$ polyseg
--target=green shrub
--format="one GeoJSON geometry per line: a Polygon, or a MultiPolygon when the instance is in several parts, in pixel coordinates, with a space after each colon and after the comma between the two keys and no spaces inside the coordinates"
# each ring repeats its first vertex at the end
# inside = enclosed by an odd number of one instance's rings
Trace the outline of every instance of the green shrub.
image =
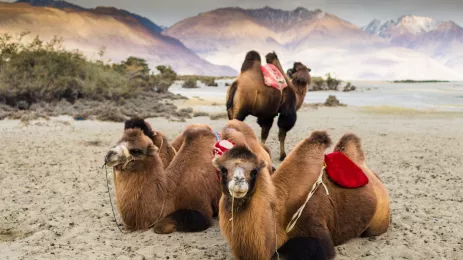
{"type": "Polygon", "coordinates": [[[356,86],[350,84],[352,83],[348,82],[345,87],[344,86],[343,92],[347,92],[354,91],[356,90],[356,86]]]}
{"type": "Polygon", "coordinates": [[[202,77],[200,80],[201,82],[207,86],[212,87],[217,87],[218,85],[215,81],[215,77],[202,77]]]}
{"type": "Polygon", "coordinates": [[[41,101],[49,102],[64,99],[72,103],[81,98],[97,100],[110,99],[116,100],[123,97],[132,97],[139,93],[137,84],[129,84],[129,79],[124,75],[101,63],[88,61],[82,54],[76,51],[67,51],[61,46],[62,40],[56,37],[48,42],[44,43],[37,37],[30,43],[26,44],[22,42],[22,36],[16,39],[5,33],[0,38],[0,101],[14,107],[20,104],[31,104],[41,101]]]}
{"type": "Polygon", "coordinates": [[[320,91],[325,90],[325,81],[320,77],[313,77],[312,80],[312,88],[309,90],[314,91],[320,91]]]}
{"type": "Polygon", "coordinates": [[[172,70],[171,66],[166,67],[166,66],[161,65],[156,67],[156,69],[161,73],[158,75],[152,76],[154,80],[154,84],[158,93],[166,93],[171,85],[175,82],[177,76],[176,72],[172,70]]]}
{"type": "Polygon", "coordinates": [[[328,90],[331,90],[338,91],[338,88],[340,84],[342,81],[335,78],[332,78],[330,73],[329,73],[325,75],[327,76],[327,80],[326,78],[326,84],[328,88],[328,90]]]}
{"type": "Polygon", "coordinates": [[[196,79],[191,78],[186,80],[185,81],[182,86],[184,88],[198,88],[196,79]]]}

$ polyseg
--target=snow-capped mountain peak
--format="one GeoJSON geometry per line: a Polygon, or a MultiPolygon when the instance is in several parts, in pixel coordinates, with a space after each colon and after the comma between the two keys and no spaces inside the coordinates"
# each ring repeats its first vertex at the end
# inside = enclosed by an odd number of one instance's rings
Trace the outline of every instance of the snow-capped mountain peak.
{"type": "Polygon", "coordinates": [[[381,36],[381,34],[393,25],[395,24],[395,21],[391,19],[392,20],[383,20],[375,19],[372,21],[366,26],[362,28],[365,31],[371,34],[381,36]]]}
{"type": "Polygon", "coordinates": [[[407,29],[409,33],[416,34],[429,32],[437,28],[442,22],[443,21],[439,21],[432,18],[419,16],[410,15],[408,16],[403,16],[398,19],[397,24],[398,25],[402,26],[407,29]]]}
{"type": "Polygon", "coordinates": [[[397,20],[381,20],[375,19],[366,26],[362,28],[366,32],[386,38],[390,38],[392,34],[403,34],[405,33],[413,35],[417,35],[435,30],[444,22],[427,17],[411,15],[400,16],[397,20]]]}

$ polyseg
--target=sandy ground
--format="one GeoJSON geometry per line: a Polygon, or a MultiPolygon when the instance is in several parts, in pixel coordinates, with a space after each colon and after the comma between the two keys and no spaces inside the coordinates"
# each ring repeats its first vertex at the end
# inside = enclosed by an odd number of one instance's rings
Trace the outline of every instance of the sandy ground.
{"type": "MultiPolygon", "coordinates": [[[[0,121],[0,259],[232,259],[228,246],[220,234],[217,224],[204,232],[192,234],[177,233],[170,235],[158,235],[151,231],[121,234],[115,226],[106,189],[105,173],[101,168],[104,154],[121,136],[123,124],[88,121],[74,121],[68,118],[54,118],[48,121],[35,121],[26,127],[18,121],[0,121]]],[[[299,113],[297,125],[288,135],[288,150],[314,130],[327,129],[335,141],[345,132],[353,132],[363,138],[369,166],[378,173],[390,191],[393,220],[390,230],[384,235],[370,239],[355,239],[337,248],[337,259],[463,259],[463,162],[463,114],[435,113],[388,113],[365,109],[343,108],[323,108],[316,110],[304,107],[299,113]]],[[[209,123],[218,131],[224,124],[225,120],[211,121],[204,116],[181,123],[158,119],[149,120],[153,127],[164,132],[171,138],[180,132],[186,124],[194,122],[209,123]]],[[[278,153],[277,128],[273,128],[269,143],[275,158],[278,153]]],[[[246,121],[258,130],[254,117],[246,121]]]]}

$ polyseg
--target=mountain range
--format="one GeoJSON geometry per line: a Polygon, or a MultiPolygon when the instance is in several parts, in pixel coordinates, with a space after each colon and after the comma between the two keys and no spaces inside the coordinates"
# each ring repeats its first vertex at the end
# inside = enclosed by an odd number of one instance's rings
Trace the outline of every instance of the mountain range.
{"type": "Polygon", "coordinates": [[[462,80],[463,76],[459,72],[463,67],[463,28],[451,21],[439,21],[432,18],[408,15],[400,17],[396,20],[375,20],[361,28],[335,15],[319,10],[308,10],[301,7],[288,11],[266,7],[258,9],[222,8],[203,13],[185,19],[167,28],[157,25],[146,18],[130,12],[109,7],[98,7],[94,9],[83,8],[63,1],[45,0],[20,0],[13,4],[0,4],[0,32],[18,32],[25,29],[47,38],[57,33],[64,38],[66,47],[80,49],[87,53],[95,55],[102,45],[106,46],[108,57],[115,61],[123,59],[129,54],[147,59],[150,65],[167,64],[172,65],[180,74],[236,75],[246,52],[252,49],[259,51],[263,57],[268,51],[276,51],[284,67],[290,67],[294,61],[300,61],[311,67],[313,75],[322,75],[331,72],[344,79],[393,80],[398,79],[435,79],[462,80]]]}
{"type": "Polygon", "coordinates": [[[57,35],[63,38],[65,47],[69,49],[78,49],[90,58],[98,58],[99,50],[104,46],[106,50],[105,56],[113,62],[118,62],[132,56],[144,58],[152,68],[161,64],[171,65],[175,70],[184,74],[236,75],[236,70],[226,66],[215,65],[201,58],[177,39],[161,34],[162,29],[147,19],[129,12],[111,7],[98,7],[94,9],[86,9],[62,1],[42,0],[33,0],[27,1],[21,0],[15,3],[0,3],[0,33],[18,34],[25,31],[31,31],[30,38],[39,35],[42,40],[48,40],[57,35]]]}

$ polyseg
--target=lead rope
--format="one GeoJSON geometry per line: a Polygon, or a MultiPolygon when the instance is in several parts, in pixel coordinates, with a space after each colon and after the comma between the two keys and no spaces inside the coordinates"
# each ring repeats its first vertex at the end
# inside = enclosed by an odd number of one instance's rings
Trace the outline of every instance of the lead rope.
{"type": "MultiPolygon", "coordinates": [[[[231,218],[228,220],[231,221],[232,227],[232,231],[231,234],[233,239],[234,229],[234,220],[233,222],[234,218],[234,197],[232,194],[232,203],[231,214],[231,218]]],[[[236,186],[236,183],[235,184],[236,186]]]]}
{"type": "Polygon", "coordinates": [[[277,229],[277,225],[276,220],[275,211],[272,205],[272,209],[274,221],[274,227],[275,243],[275,252],[277,256],[277,259],[280,260],[280,256],[278,252],[278,244],[277,229]]]}
{"type": "MultiPolygon", "coordinates": [[[[127,234],[131,232],[125,232],[121,229],[117,220],[114,208],[110,191],[108,173],[107,167],[106,165],[107,161],[107,157],[105,157],[103,168],[105,169],[106,180],[108,195],[109,198],[112,211],[114,220],[118,229],[122,234],[127,234]]],[[[126,157],[126,161],[124,163],[121,169],[125,169],[130,162],[134,161],[134,160],[133,156],[129,153],[128,149],[123,145],[120,146],[123,152],[126,157]]],[[[149,228],[153,227],[160,219],[163,213],[165,205],[166,198],[165,196],[163,203],[160,214],[155,222],[149,226],[149,228]]],[[[161,148],[163,144],[163,139],[161,139],[161,148]]],[[[115,180],[115,174],[113,168],[113,176],[115,180]]],[[[159,154],[160,152],[160,148],[158,152],[159,154]]],[[[174,150],[176,153],[175,149],[174,150]]]]}
{"type": "Polygon", "coordinates": [[[311,190],[308,195],[306,200],[303,205],[299,208],[293,216],[291,220],[288,224],[286,228],[286,233],[289,233],[294,227],[297,221],[300,217],[305,207],[312,196],[320,185],[323,185],[325,189],[327,195],[329,195],[329,192],[327,187],[323,182],[323,175],[325,171],[326,167],[326,163],[322,169],[318,178],[314,184],[313,185],[311,190]]]}
{"type": "MultiPolygon", "coordinates": [[[[125,232],[121,229],[117,220],[113,204],[110,192],[109,182],[107,166],[106,165],[106,157],[105,159],[105,163],[103,166],[104,169],[105,167],[106,175],[106,180],[108,195],[109,198],[112,211],[114,220],[115,220],[116,225],[118,229],[122,234],[127,234],[131,232],[125,232]]],[[[113,169],[113,173],[114,175],[114,171],[113,169]]]]}

